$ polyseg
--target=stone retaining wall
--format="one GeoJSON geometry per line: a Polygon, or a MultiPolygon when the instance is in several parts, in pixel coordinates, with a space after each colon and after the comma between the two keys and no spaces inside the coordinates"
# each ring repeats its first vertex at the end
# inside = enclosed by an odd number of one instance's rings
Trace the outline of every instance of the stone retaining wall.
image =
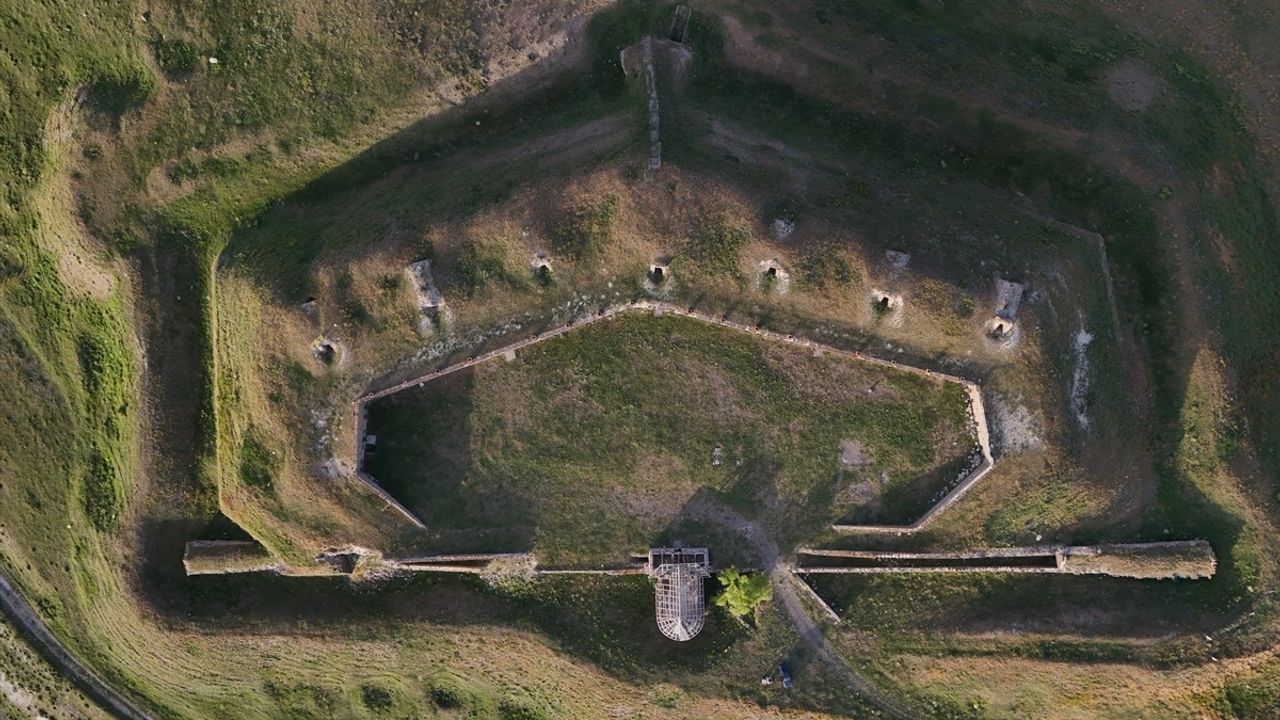
{"type": "Polygon", "coordinates": [[[421,521],[378,486],[375,480],[362,471],[364,447],[365,409],[368,403],[426,383],[452,373],[517,352],[536,343],[562,335],[580,327],[627,312],[648,312],[658,316],[672,314],[812,350],[816,354],[830,354],[921,376],[936,382],[951,382],[963,385],[969,398],[971,416],[980,453],[979,464],[917,521],[909,525],[834,525],[833,530],[848,533],[907,534],[917,532],[932,522],[938,515],[956,502],[995,466],[990,447],[990,432],[980,387],[974,382],[954,375],[917,367],[855,351],[839,349],[814,341],[711,315],[670,303],[652,300],[638,300],[601,308],[593,315],[573,319],[561,326],[429,372],[379,390],[368,392],[355,400],[356,454],[357,476],[419,527],[424,527],[421,521]]]}
{"type": "Polygon", "coordinates": [[[790,568],[797,574],[833,574],[942,573],[978,572],[1098,575],[1144,579],[1202,579],[1212,577],[1216,570],[1216,558],[1209,543],[1203,540],[1079,546],[1054,545],[1007,548],[991,548],[962,552],[901,552],[802,548],[797,554],[797,564],[790,568]],[[1042,557],[1048,562],[1044,566],[1022,564],[957,566],[943,563],[970,560],[1011,560],[1042,557]],[[882,566],[851,567],[838,564],[838,559],[859,559],[886,562],[882,566]],[[827,558],[831,565],[813,564],[827,558]],[[930,561],[937,562],[936,566],[927,565],[930,561]]]}

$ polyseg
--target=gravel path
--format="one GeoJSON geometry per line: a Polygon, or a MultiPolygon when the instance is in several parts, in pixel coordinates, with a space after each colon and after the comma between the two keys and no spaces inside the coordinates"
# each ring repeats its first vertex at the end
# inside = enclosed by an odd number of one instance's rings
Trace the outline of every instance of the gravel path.
{"type": "Polygon", "coordinates": [[[740,533],[756,550],[770,578],[775,600],[780,602],[797,634],[814,652],[819,661],[864,699],[877,707],[889,717],[905,719],[919,716],[907,706],[893,698],[853,669],[828,643],[821,629],[810,615],[803,602],[796,584],[801,582],[784,563],[779,562],[779,549],[764,528],[721,504],[705,496],[700,496],[686,506],[685,511],[691,517],[730,528],[740,533]]]}
{"type": "Polygon", "coordinates": [[[121,720],[151,720],[151,716],[143,711],[99,677],[72,655],[62,643],[55,637],[4,573],[0,573],[0,607],[24,636],[43,657],[82,692],[108,712],[121,720]]]}

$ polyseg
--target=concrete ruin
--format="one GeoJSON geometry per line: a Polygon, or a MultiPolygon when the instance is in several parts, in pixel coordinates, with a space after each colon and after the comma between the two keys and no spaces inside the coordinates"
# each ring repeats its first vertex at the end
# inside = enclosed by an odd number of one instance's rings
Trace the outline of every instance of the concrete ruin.
{"type": "Polygon", "coordinates": [[[774,219],[772,223],[772,228],[775,239],[780,242],[785,241],[795,232],[796,222],[792,217],[782,216],[774,219]]]}
{"type": "Polygon", "coordinates": [[[996,286],[996,296],[993,314],[984,324],[983,329],[988,338],[1002,345],[1010,345],[1015,340],[1019,330],[1016,319],[1025,288],[1025,285],[997,278],[995,282],[996,286]]]}
{"type": "Polygon", "coordinates": [[[910,254],[906,252],[890,249],[885,250],[886,261],[892,270],[897,271],[901,271],[908,267],[911,258],[910,254]]]}
{"type": "Polygon", "coordinates": [[[338,342],[322,336],[312,342],[312,352],[318,361],[327,366],[334,367],[342,364],[346,357],[346,352],[344,347],[338,342]]]}
{"type": "Polygon", "coordinates": [[[541,285],[545,287],[551,284],[553,280],[553,270],[551,258],[546,253],[536,252],[531,262],[531,267],[535,280],[541,285]]]}
{"type": "Polygon", "coordinates": [[[901,326],[903,319],[903,312],[905,305],[905,301],[902,295],[877,288],[873,288],[868,295],[872,316],[876,322],[894,326],[901,326]]]}
{"type": "Polygon", "coordinates": [[[1027,573],[1089,575],[1143,579],[1208,579],[1216,572],[1216,557],[1207,540],[1190,540],[1131,544],[1106,544],[1087,546],[1039,546],[985,549],[962,552],[898,552],[803,548],[798,551],[794,572],[801,574],[951,573],[970,572],[1027,573]]]}
{"type": "Polygon", "coordinates": [[[646,293],[655,297],[670,298],[675,288],[672,276],[672,272],[669,262],[664,258],[660,258],[650,264],[643,280],[642,285],[646,293]]]}
{"type": "Polygon", "coordinates": [[[870,525],[838,523],[831,526],[836,532],[854,534],[888,534],[903,535],[917,533],[932,523],[939,515],[957,502],[978,482],[994,468],[995,462],[991,447],[991,432],[981,389],[976,383],[957,377],[924,371],[933,377],[939,377],[963,386],[969,399],[970,420],[977,443],[977,451],[954,486],[949,490],[915,522],[905,525],[870,525]]]}
{"type": "Polygon", "coordinates": [[[472,553],[464,554],[435,555],[401,558],[394,561],[394,568],[407,571],[472,574],[493,577],[530,577],[538,573],[536,559],[530,553],[472,553]]]}
{"type": "Polygon", "coordinates": [[[688,44],[688,25],[691,15],[691,8],[687,5],[679,5],[675,10],[668,38],[674,42],[688,44]]]}
{"type": "Polygon", "coordinates": [[[705,597],[704,582],[711,574],[708,550],[704,548],[653,548],[649,550],[645,572],[655,583],[655,612],[658,628],[666,637],[679,642],[689,641],[702,631],[705,621],[705,597]]]}
{"type": "Polygon", "coordinates": [[[650,152],[647,169],[650,175],[661,167],[660,112],[654,57],[654,38],[645,35],[639,43],[623,49],[620,54],[620,62],[624,73],[629,79],[638,75],[644,77],[646,88],[646,98],[650,152]]]}
{"type": "Polygon", "coordinates": [[[660,108],[655,57],[655,46],[660,46],[664,58],[663,71],[671,76],[672,80],[679,83],[693,55],[687,44],[687,29],[691,12],[687,4],[676,7],[668,39],[656,39],[651,36],[644,36],[639,43],[623,49],[620,54],[620,62],[625,76],[629,78],[640,76],[644,77],[646,90],[646,105],[650,148],[647,171],[650,176],[662,167],[662,145],[660,135],[660,108]]]}
{"type": "Polygon", "coordinates": [[[416,305],[423,318],[420,328],[425,335],[431,335],[436,326],[444,322],[446,318],[445,301],[434,280],[431,259],[424,259],[412,263],[406,267],[406,274],[414,291],[416,305]]]}
{"type": "Polygon", "coordinates": [[[761,289],[767,292],[775,292],[779,294],[786,294],[790,288],[791,277],[777,258],[771,258],[757,263],[758,281],[761,289]]]}
{"type": "Polygon", "coordinates": [[[191,541],[186,544],[183,559],[184,569],[187,575],[213,575],[264,572],[279,572],[282,568],[281,563],[262,545],[254,541],[212,540],[214,541],[191,541]]]}

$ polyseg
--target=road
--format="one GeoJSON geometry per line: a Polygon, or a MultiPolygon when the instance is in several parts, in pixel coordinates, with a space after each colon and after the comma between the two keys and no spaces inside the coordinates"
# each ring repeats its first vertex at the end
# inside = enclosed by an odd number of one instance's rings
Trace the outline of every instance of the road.
{"type": "Polygon", "coordinates": [[[105,710],[121,720],[152,720],[150,716],[75,658],[52,633],[5,574],[0,571],[0,607],[22,634],[47,661],[82,692],[105,710]]]}
{"type": "Polygon", "coordinates": [[[770,578],[774,596],[786,613],[794,629],[804,643],[810,647],[820,662],[866,701],[877,707],[889,717],[903,720],[918,717],[908,706],[890,696],[851,667],[832,647],[804,605],[797,586],[800,581],[780,559],[778,547],[761,526],[706,496],[700,496],[684,508],[686,513],[701,520],[721,525],[740,533],[756,550],[770,578]]]}

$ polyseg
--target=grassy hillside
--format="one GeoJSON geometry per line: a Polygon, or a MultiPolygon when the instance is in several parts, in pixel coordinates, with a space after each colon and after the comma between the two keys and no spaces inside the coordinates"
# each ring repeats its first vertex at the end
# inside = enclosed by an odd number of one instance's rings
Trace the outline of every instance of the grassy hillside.
{"type": "MultiPolygon", "coordinates": [[[[0,544],[0,562],[71,648],[166,717],[583,717],[758,716],[760,705],[862,712],[814,667],[793,696],[758,687],[758,676],[797,643],[774,609],[752,633],[717,615],[703,644],[672,656],[652,635],[644,583],[601,586],[590,581],[498,588],[421,580],[353,591],[342,580],[180,579],[177,559],[183,539],[228,532],[217,521],[217,474],[270,465],[270,442],[245,443],[240,426],[287,415],[257,396],[248,325],[285,301],[331,291],[321,262],[354,257],[389,234],[425,231],[424,215],[464,218],[523,195],[514,177],[571,177],[580,161],[632,143],[641,120],[637,87],[622,80],[616,53],[646,29],[663,29],[669,6],[632,4],[589,29],[582,72],[531,96],[532,79],[513,75],[538,60],[560,64],[560,22],[589,4],[385,0],[120,4],[0,0],[0,544]],[[581,155],[507,155],[551,132],[617,115],[616,137],[581,155]],[[438,160],[492,151],[504,173],[480,166],[460,175],[438,160]],[[490,87],[490,108],[435,113],[490,87]],[[246,300],[221,318],[218,292],[246,300]],[[220,291],[216,263],[241,272],[220,291]]],[[[668,150],[695,180],[658,187],[677,206],[719,202],[714,178],[742,182],[756,206],[824,218],[850,245],[905,246],[938,278],[933,303],[958,312],[995,269],[975,259],[985,250],[1051,289],[1032,360],[990,372],[994,388],[1066,407],[1076,314],[1106,315],[1105,286],[1058,226],[1011,223],[1042,213],[1104,235],[1123,318],[1116,338],[1093,345],[1099,374],[1088,407],[1111,438],[1052,422],[1054,450],[1013,480],[997,476],[920,543],[963,545],[1052,533],[1054,538],[1205,536],[1216,546],[1222,574],[1210,584],[1150,587],[1096,580],[876,579],[823,588],[853,615],[835,634],[843,652],[889,687],[901,687],[940,717],[1041,715],[1080,702],[1083,713],[1265,717],[1280,695],[1275,664],[1256,654],[1276,645],[1274,535],[1279,425],[1275,171],[1257,151],[1258,119],[1243,109],[1222,65],[1150,34],[1146,9],[1121,17],[1091,5],[903,2],[859,4],[819,1],[781,6],[720,2],[733,26],[696,14],[691,37],[699,56],[681,96],[664,107],[668,150]],[[1117,103],[1109,75],[1119,62],[1138,62],[1158,90],[1135,111],[1117,103]],[[788,152],[811,173],[796,180],[773,155],[788,152]],[[1010,626],[1062,619],[1007,638],[1010,626]],[[1102,598],[1110,604],[1100,616],[1077,611],[1102,598]],[[1119,676],[1129,692],[1105,690],[1119,676]]],[[[510,282],[483,251],[515,240],[480,236],[467,254],[441,256],[449,291],[506,312],[539,287],[510,282]]],[[[867,260],[817,244],[791,247],[807,278],[845,278],[841,297],[861,299],[867,260]]],[[[96,716],[55,686],[16,644],[3,659],[5,680],[55,710],[96,716]]],[[[815,296],[778,303],[771,321],[788,328],[850,333],[815,296]]],[[[1274,26],[1274,10],[1235,2],[1212,25],[1251,42],[1274,26]]],[[[712,282],[712,301],[731,308],[751,270],[712,282]]],[[[672,208],[637,190],[623,212],[672,208]]],[[[541,299],[560,302],[580,287],[564,275],[541,299]]],[[[332,528],[314,516],[300,531],[319,538],[332,528]]],[[[6,683],[0,709],[26,711],[6,683]]]]}

